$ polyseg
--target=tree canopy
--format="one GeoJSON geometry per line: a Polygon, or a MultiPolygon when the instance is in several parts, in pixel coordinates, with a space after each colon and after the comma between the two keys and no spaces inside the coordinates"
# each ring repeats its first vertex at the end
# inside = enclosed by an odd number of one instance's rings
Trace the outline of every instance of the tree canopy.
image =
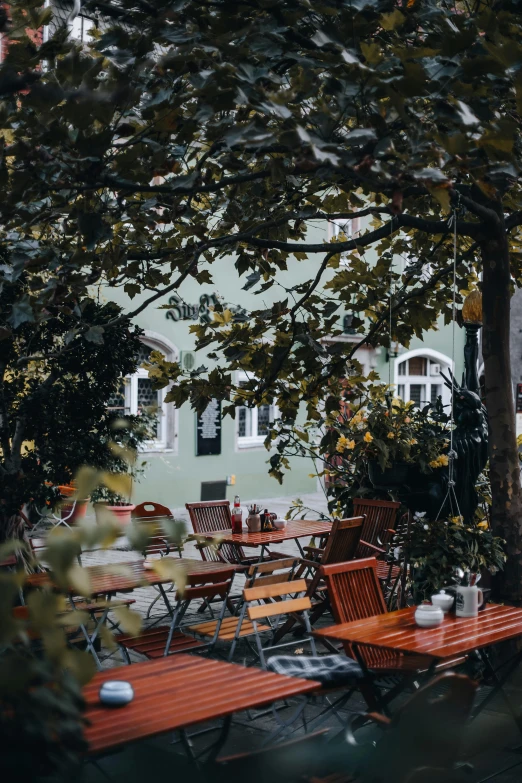
{"type": "MultiPolygon", "coordinates": [[[[320,401],[336,398],[347,376],[359,374],[354,345],[321,343],[323,336],[340,334],[339,313],[349,308],[362,342],[388,343],[386,324],[391,301],[394,337],[403,344],[451,315],[454,240],[451,216],[456,216],[457,298],[484,275],[484,350],[495,524],[516,553],[521,505],[508,348],[510,291],[522,281],[519,226],[522,222],[520,114],[522,107],[522,21],[515,0],[481,0],[452,4],[439,0],[256,0],[83,2],[83,11],[100,21],[91,44],[71,42],[65,26],[39,45],[33,35],[53,13],[37,0],[15,0],[3,25],[12,42],[0,70],[0,120],[3,131],[0,203],[4,279],[26,279],[28,288],[13,305],[7,319],[12,331],[63,310],[72,313],[75,333],[101,340],[121,316],[103,323],[86,318],[79,304],[93,284],[122,285],[129,296],[148,293],[129,318],[192,278],[203,284],[211,284],[214,261],[227,259],[229,274],[242,275],[247,289],[276,292],[270,305],[235,315],[217,306],[213,323],[195,326],[200,347],[212,346],[218,367],[184,376],[178,366],[158,360],[152,371],[159,385],[175,381],[168,398],[203,408],[213,396],[229,401],[223,412],[233,415],[236,404],[276,402],[287,424],[304,403],[309,419],[321,422],[320,401]],[[361,235],[333,244],[313,239],[318,222],[356,217],[366,218],[361,235]],[[310,281],[293,287],[282,286],[279,271],[306,263],[310,281]],[[247,369],[252,377],[244,390],[235,390],[230,370],[247,369]],[[409,262],[401,273],[392,269],[394,254],[409,262]],[[339,266],[340,252],[348,253],[349,266],[339,266]]],[[[30,350],[17,359],[21,366],[40,357],[30,350]]],[[[517,556],[509,579],[521,581],[517,556]]]]}

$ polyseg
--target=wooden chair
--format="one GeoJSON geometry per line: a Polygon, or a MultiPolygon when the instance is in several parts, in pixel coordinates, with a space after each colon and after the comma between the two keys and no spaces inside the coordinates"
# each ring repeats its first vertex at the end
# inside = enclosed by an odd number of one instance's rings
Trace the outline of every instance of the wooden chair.
{"type": "MultiPolygon", "coordinates": [[[[377,562],[375,558],[366,558],[345,563],[320,566],[320,573],[326,584],[334,618],[337,623],[346,623],[387,613],[386,605],[377,572],[377,562]]],[[[433,661],[430,657],[391,651],[378,647],[364,646],[358,647],[357,654],[349,643],[344,643],[344,648],[347,655],[362,661],[370,672],[373,679],[385,675],[402,675],[413,681],[417,675],[430,669],[433,661]]],[[[378,708],[378,700],[368,683],[360,688],[371,710],[378,708]]],[[[461,656],[437,664],[436,670],[453,667],[464,662],[466,658],[461,656]]]]}
{"type": "MultiPolygon", "coordinates": [[[[321,565],[350,561],[354,558],[359,542],[364,524],[364,517],[355,517],[343,520],[338,519],[334,520],[325,548],[306,547],[306,551],[311,555],[313,559],[301,559],[295,578],[298,579],[304,575],[312,573],[312,578],[309,582],[306,593],[314,603],[310,618],[311,626],[329,609],[329,600],[327,591],[319,570],[321,565]]],[[[299,619],[292,617],[277,631],[276,642],[289,632],[299,619]]],[[[330,651],[335,652],[335,648],[326,640],[321,641],[330,651]]]]}
{"type": "Polygon", "coordinates": [[[385,547],[391,540],[395,531],[396,522],[400,503],[395,501],[373,500],[362,498],[354,498],[354,516],[364,516],[364,523],[360,541],[355,555],[357,559],[383,555],[386,551],[385,547]]]}
{"type": "MultiPolygon", "coordinates": [[[[131,663],[128,650],[133,650],[151,659],[182,652],[206,649],[211,650],[222,635],[226,635],[229,626],[225,620],[227,601],[235,573],[235,569],[189,576],[185,590],[176,592],[176,603],[173,613],[170,626],[155,626],[147,629],[137,636],[123,634],[116,638],[126,662],[131,663]],[[182,624],[184,617],[192,601],[202,599],[207,602],[207,607],[212,601],[221,600],[221,608],[217,619],[210,622],[201,624],[209,633],[204,641],[196,639],[194,634],[198,626],[182,624]],[[192,632],[187,635],[186,630],[192,632]]],[[[238,618],[232,618],[237,625],[238,618]]]]}
{"type": "Polygon", "coordinates": [[[377,743],[375,752],[370,753],[357,776],[357,782],[364,783],[423,783],[429,781],[453,781],[452,773],[458,759],[464,731],[473,706],[477,683],[463,675],[447,672],[437,677],[413,694],[395,713],[391,719],[378,715],[369,715],[383,730],[383,736],[377,743]]]}
{"type": "Polygon", "coordinates": [[[272,625],[274,618],[280,619],[288,616],[289,613],[298,613],[303,619],[313,653],[316,654],[315,642],[311,634],[311,628],[308,614],[312,606],[310,599],[306,594],[307,584],[304,579],[294,580],[245,588],[243,593],[248,620],[252,623],[261,666],[266,669],[265,649],[262,644],[261,633],[270,632],[270,638],[268,646],[270,651],[284,647],[295,646],[296,641],[274,644],[274,638],[277,627],[272,625]],[[271,620],[268,626],[259,626],[258,622],[260,619],[271,620]]]}
{"type": "Polygon", "coordinates": [[[142,553],[146,557],[150,557],[157,554],[164,556],[176,551],[181,558],[183,546],[174,544],[170,542],[161,525],[161,519],[172,520],[174,519],[170,509],[163,505],[152,501],[147,501],[136,506],[132,512],[132,519],[139,522],[149,523],[153,531],[153,535],[149,539],[148,543],[142,553]]]}
{"type": "MultiPolygon", "coordinates": [[[[232,521],[229,501],[207,501],[207,502],[185,503],[186,507],[189,513],[190,520],[195,534],[210,533],[232,529],[232,521]]],[[[244,565],[251,565],[259,562],[260,557],[248,557],[241,546],[227,543],[223,543],[218,548],[213,545],[203,544],[198,544],[202,559],[244,565]]],[[[270,558],[287,558],[286,554],[270,553],[270,558]]]]}
{"type": "Polygon", "coordinates": [[[388,550],[395,532],[397,523],[397,517],[401,504],[395,501],[375,500],[360,498],[354,498],[354,515],[364,515],[365,521],[361,535],[361,539],[355,555],[356,558],[376,557],[378,561],[378,576],[382,583],[385,590],[392,583],[397,582],[400,576],[400,569],[395,565],[387,560],[388,550]]]}

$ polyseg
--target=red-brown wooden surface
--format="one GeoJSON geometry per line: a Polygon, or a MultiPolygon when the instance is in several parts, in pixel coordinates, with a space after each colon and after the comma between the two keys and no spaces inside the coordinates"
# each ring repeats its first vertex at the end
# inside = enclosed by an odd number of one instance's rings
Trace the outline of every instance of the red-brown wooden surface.
{"type": "Polygon", "coordinates": [[[357,559],[375,556],[375,550],[364,544],[370,544],[377,547],[385,546],[391,538],[396,527],[398,511],[401,503],[393,501],[375,500],[360,498],[354,498],[354,516],[365,516],[360,542],[356,554],[357,559]]]}
{"type": "MultiPolygon", "coordinates": [[[[194,532],[198,534],[211,533],[231,528],[232,524],[230,505],[230,501],[202,501],[185,504],[187,509],[194,532]]],[[[239,563],[247,558],[240,546],[233,546],[224,542],[219,549],[212,547],[201,548],[201,555],[204,560],[217,561],[225,560],[232,563],[239,563]]]]}
{"type": "Polygon", "coordinates": [[[360,539],[364,521],[364,517],[355,517],[343,520],[339,519],[334,520],[321,560],[322,565],[334,563],[345,562],[353,559],[360,539]]]}
{"type": "Polygon", "coordinates": [[[154,661],[135,664],[98,673],[83,690],[87,705],[86,716],[90,723],[85,732],[91,754],[107,751],[127,743],[223,717],[250,708],[259,707],[278,700],[317,690],[321,687],[318,682],[290,677],[229,663],[182,654],[154,661]],[[123,680],[131,683],[135,694],[133,702],[121,708],[104,707],[99,700],[99,688],[106,680],[123,680]]]}
{"type": "Polygon", "coordinates": [[[415,606],[353,622],[343,623],[316,631],[315,635],[360,645],[368,645],[392,651],[418,654],[438,659],[444,659],[469,653],[476,649],[484,648],[508,640],[522,636],[522,608],[490,604],[474,618],[463,618],[450,614],[445,615],[443,623],[435,628],[421,628],[416,625],[414,619],[415,606]]]}
{"type": "MultiPolygon", "coordinates": [[[[160,576],[156,571],[144,568],[144,560],[112,564],[84,567],[90,581],[91,595],[111,594],[146,586],[172,582],[172,578],[160,576]]],[[[186,569],[187,576],[223,573],[227,575],[234,566],[226,563],[219,563],[169,557],[162,560],[172,560],[178,567],[186,569]]],[[[53,584],[51,574],[46,572],[30,575],[26,581],[26,585],[33,587],[46,587],[53,584]]],[[[71,592],[75,591],[71,587],[71,592]]]]}
{"type": "Polygon", "coordinates": [[[229,530],[214,531],[213,535],[217,535],[222,538],[223,543],[227,543],[252,546],[258,546],[281,543],[286,540],[290,540],[305,537],[312,537],[327,534],[331,531],[332,523],[328,521],[297,520],[288,522],[286,528],[282,530],[269,531],[253,533],[245,531],[240,534],[236,534],[229,530]]]}

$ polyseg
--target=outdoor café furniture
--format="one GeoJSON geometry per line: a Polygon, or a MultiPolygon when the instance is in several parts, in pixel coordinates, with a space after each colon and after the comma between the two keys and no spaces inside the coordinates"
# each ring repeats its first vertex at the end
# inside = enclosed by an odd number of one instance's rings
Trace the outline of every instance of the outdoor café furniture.
{"type": "Polygon", "coordinates": [[[171,543],[161,525],[161,520],[173,520],[174,518],[169,508],[161,504],[151,501],[147,501],[136,506],[130,515],[135,522],[141,522],[150,524],[154,529],[152,535],[148,538],[146,546],[142,554],[146,557],[150,557],[156,554],[163,556],[168,555],[171,551],[175,551],[181,558],[183,547],[171,543]]]}
{"type": "MultiPolygon", "coordinates": [[[[103,624],[112,608],[117,605],[112,600],[117,593],[128,592],[138,588],[154,585],[159,586],[169,617],[173,617],[173,610],[163,585],[172,583],[172,576],[161,575],[154,570],[144,568],[144,560],[136,561],[113,564],[90,566],[83,569],[90,585],[90,597],[105,596],[107,604],[103,613],[97,620],[94,632],[90,633],[86,627],[83,632],[91,642],[94,634],[98,635],[103,624]]],[[[177,567],[184,570],[185,578],[219,572],[230,572],[230,565],[212,563],[196,560],[171,558],[177,567]]],[[[26,587],[35,588],[42,588],[57,587],[49,571],[28,576],[25,583],[26,587]]],[[[75,597],[76,591],[71,584],[69,591],[71,604],[74,610],[79,603],[75,597]]],[[[93,645],[88,643],[88,647],[100,669],[100,664],[93,645]]]]}
{"type": "Polygon", "coordinates": [[[178,653],[205,649],[210,652],[219,640],[228,640],[234,637],[234,633],[239,621],[237,617],[225,618],[227,603],[236,569],[229,565],[225,571],[222,564],[216,564],[214,572],[189,575],[184,590],[176,592],[176,601],[170,626],[151,627],[136,635],[125,634],[116,637],[116,641],[122,649],[127,663],[132,663],[127,651],[131,649],[149,658],[157,658],[178,653]],[[204,600],[208,605],[215,600],[220,600],[221,606],[217,619],[197,624],[183,624],[183,620],[190,605],[195,599],[204,600]],[[197,639],[198,634],[204,641],[197,639]],[[189,629],[190,635],[184,632],[189,629]]]}
{"type": "Polygon", "coordinates": [[[522,734],[522,721],[502,687],[522,660],[522,651],[517,652],[503,667],[501,676],[493,667],[487,652],[492,646],[522,636],[522,608],[489,604],[474,617],[460,618],[451,613],[445,615],[442,624],[434,628],[419,628],[414,620],[416,606],[386,613],[381,592],[374,587],[377,581],[375,560],[369,559],[340,565],[325,566],[323,570],[337,624],[315,631],[314,636],[342,643],[347,653],[355,657],[363,670],[366,683],[370,685],[376,704],[384,705],[390,701],[390,693],[383,699],[376,685],[377,676],[394,671],[401,674],[422,673],[426,679],[441,669],[455,667],[477,651],[485,666],[484,676],[494,686],[476,709],[474,717],[480,713],[495,695],[502,694],[522,734]],[[359,562],[367,563],[363,569],[357,569],[359,562]]]}
{"type": "MultiPolygon", "coordinates": [[[[296,579],[305,574],[313,574],[307,588],[307,594],[315,603],[310,616],[310,622],[312,626],[329,608],[329,598],[319,570],[321,565],[348,561],[353,559],[359,542],[364,521],[362,516],[349,519],[335,519],[333,523],[324,549],[309,547],[305,548],[310,557],[301,560],[296,575],[296,579]]],[[[276,641],[288,633],[297,621],[296,617],[290,617],[287,621],[277,632],[276,641]]],[[[326,647],[332,648],[327,642],[326,647]]]]}
{"type": "MultiPolygon", "coordinates": [[[[193,529],[195,534],[200,535],[231,530],[232,526],[232,520],[229,501],[207,501],[186,504],[193,529]]],[[[198,545],[203,559],[210,560],[223,561],[245,565],[249,565],[260,559],[248,557],[243,550],[243,546],[252,546],[247,542],[240,544],[223,540],[219,547],[202,544],[198,545]]],[[[287,557],[271,552],[269,557],[287,557]]]]}
{"type": "MultiPolygon", "coordinates": [[[[253,562],[262,562],[265,551],[269,546],[287,541],[294,540],[298,546],[301,556],[305,556],[304,550],[300,543],[299,539],[317,537],[328,534],[331,530],[332,524],[329,520],[290,520],[284,529],[270,531],[233,533],[231,529],[216,530],[211,533],[199,533],[201,537],[211,539],[218,537],[220,541],[219,552],[227,545],[257,547],[261,549],[259,555],[253,562]]],[[[288,558],[288,554],[283,557],[288,558]]]]}
{"type": "Polygon", "coordinates": [[[224,719],[220,734],[210,752],[214,758],[226,741],[233,714],[297,696],[312,693],[320,687],[317,682],[282,676],[261,670],[192,655],[181,654],[97,673],[83,691],[86,702],[86,716],[88,724],[85,730],[89,756],[96,756],[113,751],[133,742],[172,731],[180,731],[185,751],[194,758],[187,731],[191,727],[207,722],[224,719]],[[108,680],[123,680],[131,683],[135,695],[132,703],[120,708],[103,707],[99,699],[99,687],[108,680]]]}
{"type": "Polygon", "coordinates": [[[365,520],[361,534],[361,538],[354,557],[360,559],[370,557],[377,557],[377,575],[387,593],[391,585],[396,586],[400,575],[400,568],[389,559],[389,549],[397,527],[397,518],[400,507],[400,502],[384,500],[377,500],[362,498],[355,498],[353,502],[354,516],[364,516],[365,520]]]}

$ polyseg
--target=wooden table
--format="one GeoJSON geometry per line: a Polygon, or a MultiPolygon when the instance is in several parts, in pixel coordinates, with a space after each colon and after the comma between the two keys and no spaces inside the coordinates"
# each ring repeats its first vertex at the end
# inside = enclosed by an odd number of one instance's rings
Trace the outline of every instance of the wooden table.
{"type": "MultiPolygon", "coordinates": [[[[83,569],[88,576],[90,583],[90,595],[95,596],[104,595],[108,596],[120,592],[130,591],[137,588],[151,586],[159,586],[173,581],[171,576],[162,576],[154,570],[144,568],[144,559],[137,561],[90,566],[83,569]]],[[[172,557],[166,556],[163,560],[170,560],[178,566],[185,569],[187,576],[194,576],[223,571],[228,571],[235,566],[225,563],[172,557]]],[[[53,582],[52,575],[49,571],[31,575],[26,580],[26,585],[37,588],[56,586],[53,582]]],[[[74,593],[72,586],[69,592],[74,593]]]]}
{"type": "Polygon", "coordinates": [[[210,533],[196,533],[197,537],[204,538],[211,540],[219,537],[222,543],[234,544],[240,546],[261,547],[261,558],[265,549],[270,545],[282,543],[287,540],[295,540],[303,557],[304,553],[298,538],[326,535],[330,533],[332,525],[330,521],[295,520],[287,522],[285,529],[254,533],[246,531],[239,533],[234,533],[230,530],[214,531],[210,533]]]}
{"type": "MultiPolygon", "coordinates": [[[[457,617],[451,613],[446,615],[442,624],[434,628],[421,628],[416,625],[414,619],[415,606],[353,622],[335,625],[315,631],[314,636],[351,643],[356,655],[358,646],[371,646],[408,654],[427,656],[433,660],[432,674],[437,663],[477,651],[484,662],[486,676],[495,683],[492,690],[479,706],[473,717],[479,714],[497,693],[502,694],[522,734],[522,721],[503,689],[503,685],[522,659],[522,652],[518,653],[505,667],[501,678],[495,670],[487,654],[487,648],[522,636],[522,608],[489,604],[476,617],[470,618],[457,617]]],[[[365,669],[363,656],[357,656],[360,663],[365,669]]]]}
{"type": "Polygon", "coordinates": [[[86,717],[90,723],[85,730],[90,756],[112,750],[128,743],[175,730],[181,731],[186,740],[185,729],[196,724],[220,718],[227,718],[219,741],[213,748],[214,756],[226,740],[231,717],[233,713],[270,704],[275,701],[313,692],[321,687],[318,682],[290,677],[229,663],[182,654],[97,673],[83,691],[87,706],[86,717]],[[104,707],[99,701],[98,693],[101,684],[108,680],[123,680],[132,683],[135,695],[133,702],[121,708],[104,707]]]}

